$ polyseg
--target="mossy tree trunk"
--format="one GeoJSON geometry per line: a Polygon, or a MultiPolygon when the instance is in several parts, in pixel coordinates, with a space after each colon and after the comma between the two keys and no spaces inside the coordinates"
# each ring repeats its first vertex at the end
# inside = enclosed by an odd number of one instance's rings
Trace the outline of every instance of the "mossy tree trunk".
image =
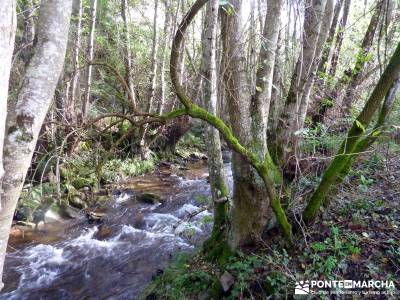
{"type": "MultiPolygon", "coordinates": [[[[243,40],[243,32],[244,28],[241,22],[241,13],[242,1],[233,1],[229,3],[236,14],[229,14],[222,10],[222,26],[221,31],[223,47],[222,52],[229,63],[226,67],[224,77],[226,84],[226,96],[231,123],[232,131],[241,143],[246,146],[261,162],[268,155],[266,141],[266,132],[272,84],[272,79],[275,60],[275,53],[279,27],[275,26],[275,18],[280,15],[282,8],[282,1],[269,1],[266,20],[263,31],[263,42],[259,59],[261,63],[256,75],[256,84],[255,91],[249,90],[246,78],[246,71],[243,40]]],[[[257,243],[268,222],[273,222],[271,204],[263,179],[242,155],[234,153],[233,158],[233,197],[231,245],[234,248],[257,243]]]]}
{"type": "MultiPolygon", "coordinates": [[[[228,62],[224,74],[224,80],[226,84],[226,98],[231,124],[233,134],[237,137],[240,143],[247,147],[251,145],[250,91],[246,76],[246,67],[245,48],[244,41],[242,37],[244,28],[241,22],[242,15],[242,0],[235,0],[230,2],[231,8],[236,12],[233,14],[228,13],[224,10],[220,11],[222,15],[221,22],[222,54],[228,62]]],[[[256,243],[266,223],[267,219],[271,218],[271,210],[268,211],[269,204],[269,200],[266,196],[265,186],[255,170],[246,162],[245,158],[237,154],[233,154],[232,158],[233,180],[233,203],[231,223],[231,236],[230,243],[232,248],[236,248],[250,244],[256,243]]]]}
{"type": "MultiPolygon", "coordinates": [[[[230,252],[228,243],[229,225],[229,191],[226,182],[224,173],[219,132],[212,126],[206,123],[205,137],[205,141],[207,149],[209,175],[212,194],[212,198],[214,205],[214,222],[211,237],[205,243],[203,248],[206,255],[211,259],[220,259],[222,264],[225,257],[226,258],[230,252]]],[[[202,39],[202,64],[201,68],[202,76],[203,105],[212,114],[217,115],[217,76],[216,61],[217,39],[218,20],[219,0],[210,0],[207,5],[206,14],[204,21],[204,31],[202,39]]]]}
{"type": "MultiPolygon", "coordinates": [[[[227,98],[233,101],[229,104],[231,113],[232,129],[227,126],[221,119],[195,104],[185,93],[184,89],[179,79],[179,63],[182,44],[185,31],[193,19],[207,0],[197,0],[193,5],[180,24],[173,41],[170,65],[170,75],[177,96],[184,108],[184,112],[191,117],[204,120],[217,129],[224,138],[232,150],[236,152],[234,159],[234,167],[242,165],[249,169],[257,175],[263,183],[263,188],[255,181],[250,182],[251,186],[246,186],[246,182],[242,183],[234,175],[234,183],[238,197],[241,193],[240,185],[244,183],[246,191],[245,197],[256,195],[258,199],[250,198],[248,203],[243,202],[250,212],[254,212],[261,218],[257,220],[257,228],[251,228],[250,232],[239,232],[238,236],[231,239],[232,246],[236,247],[244,243],[254,242],[259,236],[264,228],[266,220],[271,219],[271,215],[265,215],[261,210],[265,207],[271,207],[287,240],[291,243],[292,237],[291,226],[281,205],[275,189],[273,176],[275,168],[267,152],[261,160],[258,153],[254,153],[249,149],[242,145],[250,142],[250,133],[249,103],[243,95],[246,91],[243,85],[243,61],[238,50],[230,58],[230,67],[237,72],[231,72],[227,78],[228,87],[235,87],[227,90],[227,98]],[[264,197],[256,188],[264,189],[266,193],[264,197]],[[264,202],[254,202],[261,198],[264,202]],[[264,226],[259,226],[260,222],[264,222],[264,226]],[[231,97],[237,93],[239,97],[231,97]],[[270,204],[264,206],[265,202],[270,204]],[[238,101],[244,99],[244,102],[238,101]]],[[[240,1],[233,1],[232,6],[237,8],[234,16],[223,15],[229,19],[225,21],[226,29],[221,32],[228,33],[236,28],[240,28],[240,1]]],[[[235,36],[226,40],[225,50],[240,44],[238,32],[234,30],[235,36]]],[[[243,220],[249,224],[253,224],[252,215],[249,215],[243,220]]],[[[235,174],[246,174],[246,170],[243,168],[235,174]]],[[[245,212],[239,212],[244,217],[245,212]]],[[[236,218],[234,213],[231,218],[236,218]]],[[[241,202],[244,198],[238,198],[241,202]]]]}
{"type": "Polygon", "coordinates": [[[340,81],[338,86],[335,88],[339,90],[343,83],[347,85],[345,90],[344,95],[342,102],[342,107],[344,115],[349,115],[351,107],[354,102],[354,99],[357,99],[356,92],[359,85],[360,85],[365,68],[369,61],[369,55],[373,44],[374,38],[384,6],[385,0],[379,0],[376,5],[375,9],[364,37],[362,42],[361,47],[356,57],[356,61],[354,66],[351,70],[347,70],[340,81]]]}
{"type": "Polygon", "coordinates": [[[356,160],[357,156],[364,152],[381,136],[386,127],[385,124],[387,119],[393,108],[396,98],[397,93],[400,88],[400,79],[397,79],[393,84],[386,96],[383,104],[379,113],[378,119],[374,127],[368,135],[360,141],[357,144],[353,153],[348,161],[340,173],[339,178],[341,180],[346,176],[350,170],[352,163],[356,160]]]}
{"type": "Polygon", "coordinates": [[[325,201],[331,187],[336,183],[338,178],[342,171],[347,165],[357,148],[358,143],[364,134],[373,116],[394,82],[399,78],[400,72],[400,43],[399,43],[392,57],[360,114],[358,115],[336,155],[325,172],[320,183],[310,199],[303,214],[303,219],[308,222],[314,219],[317,215],[320,209],[321,205],[325,201]]]}

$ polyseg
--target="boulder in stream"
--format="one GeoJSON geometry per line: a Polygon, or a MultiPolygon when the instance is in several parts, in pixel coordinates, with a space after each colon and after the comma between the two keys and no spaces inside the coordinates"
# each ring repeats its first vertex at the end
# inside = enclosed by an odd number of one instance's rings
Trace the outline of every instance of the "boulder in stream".
{"type": "Polygon", "coordinates": [[[157,204],[161,202],[161,198],[157,195],[152,193],[146,193],[139,194],[136,196],[136,200],[139,202],[147,204],[151,204],[152,205],[157,204]]]}
{"type": "MultiPolygon", "coordinates": [[[[82,198],[82,196],[77,195],[73,195],[69,200],[69,204],[74,207],[79,209],[83,209],[87,208],[87,204],[82,198]]],[[[83,196],[85,196],[84,194],[83,196]]]]}
{"type": "Polygon", "coordinates": [[[87,211],[86,214],[87,219],[89,223],[101,223],[103,220],[105,216],[105,214],[104,213],[100,213],[91,211],[87,211]]]}
{"type": "Polygon", "coordinates": [[[113,231],[111,227],[104,225],[100,225],[98,230],[95,234],[94,237],[99,240],[104,240],[110,237],[113,233],[113,231]]]}

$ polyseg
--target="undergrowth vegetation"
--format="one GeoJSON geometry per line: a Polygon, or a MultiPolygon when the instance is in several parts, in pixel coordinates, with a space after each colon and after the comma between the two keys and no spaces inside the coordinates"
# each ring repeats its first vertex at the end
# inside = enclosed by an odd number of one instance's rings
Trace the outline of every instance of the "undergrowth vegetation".
{"type": "MultiPolygon", "coordinates": [[[[153,281],[144,291],[141,299],[289,299],[293,297],[296,282],[307,280],[393,280],[397,287],[400,283],[398,277],[400,258],[398,206],[398,198],[392,196],[400,191],[395,182],[400,176],[396,154],[399,150],[397,146],[390,143],[382,144],[365,155],[368,159],[357,162],[343,182],[337,189],[332,200],[336,203],[330,207],[319,221],[309,228],[299,226],[296,238],[296,247],[286,248],[274,230],[265,236],[266,242],[257,248],[247,249],[245,253],[239,252],[222,265],[211,262],[204,258],[201,252],[192,255],[186,254],[179,255],[162,273],[156,276],[153,281]]],[[[292,192],[296,198],[290,205],[290,209],[296,211],[296,207],[303,204],[303,195],[314,188],[321,178],[314,172],[310,172],[292,185],[292,192]]],[[[388,292],[394,293],[395,289],[388,292]]]]}

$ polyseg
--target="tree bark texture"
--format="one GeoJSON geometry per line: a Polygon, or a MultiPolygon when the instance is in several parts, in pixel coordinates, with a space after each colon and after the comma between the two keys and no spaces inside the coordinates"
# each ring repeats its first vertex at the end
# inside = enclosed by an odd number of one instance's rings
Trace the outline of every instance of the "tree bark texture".
{"type": "Polygon", "coordinates": [[[9,232],[14,212],[31,160],[42,124],[51,103],[58,80],[63,67],[68,35],[68,31],[71,14],[72,0],[48,0],[41,3],[37,34],[38,38],[34,54],[26,71],[25,77],[18,95],[18,100],[14,111],[10,112],[7,121],[4,145],[4,163],[5,175],[3,181],[3,196],[1,200],[2,208],[0,214],[0,277],[2,274],[9,232]]]}

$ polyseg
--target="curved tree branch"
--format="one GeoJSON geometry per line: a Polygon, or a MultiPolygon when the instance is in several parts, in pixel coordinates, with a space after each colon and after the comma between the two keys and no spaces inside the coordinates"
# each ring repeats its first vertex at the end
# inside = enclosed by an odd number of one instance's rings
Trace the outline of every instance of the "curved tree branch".
{"type": "Polygon", "coordinates": [[[183,19],[179,26],[173,41],[171,53],[170,68],[170,74],[172,83],[175,89],[175,92],[179,100],[185,108],[187,114],[194,118],[202,119],[217,129],[229,145],[232,150],[243,156],[246,161],[254,167],[262,179],[266,187],[268,195],[271,200],[271,205],[280,226],[283,231],[288,242],[291,243],[292,239],[292,228],[282,207],[278,196],[276,192],[273,179],[271,177],[269,167],[271,162],[268,155],[265,157],[264,161],[260,161],[255,154],[243,146],[235,136],[229,127],[219,118],[197,105],[186,95],[183,87],[179,81],[178,69],[179,60],[181,55],[180,51],[186,29],[200,10],[209,0],[197,0],[183,19]]]}

